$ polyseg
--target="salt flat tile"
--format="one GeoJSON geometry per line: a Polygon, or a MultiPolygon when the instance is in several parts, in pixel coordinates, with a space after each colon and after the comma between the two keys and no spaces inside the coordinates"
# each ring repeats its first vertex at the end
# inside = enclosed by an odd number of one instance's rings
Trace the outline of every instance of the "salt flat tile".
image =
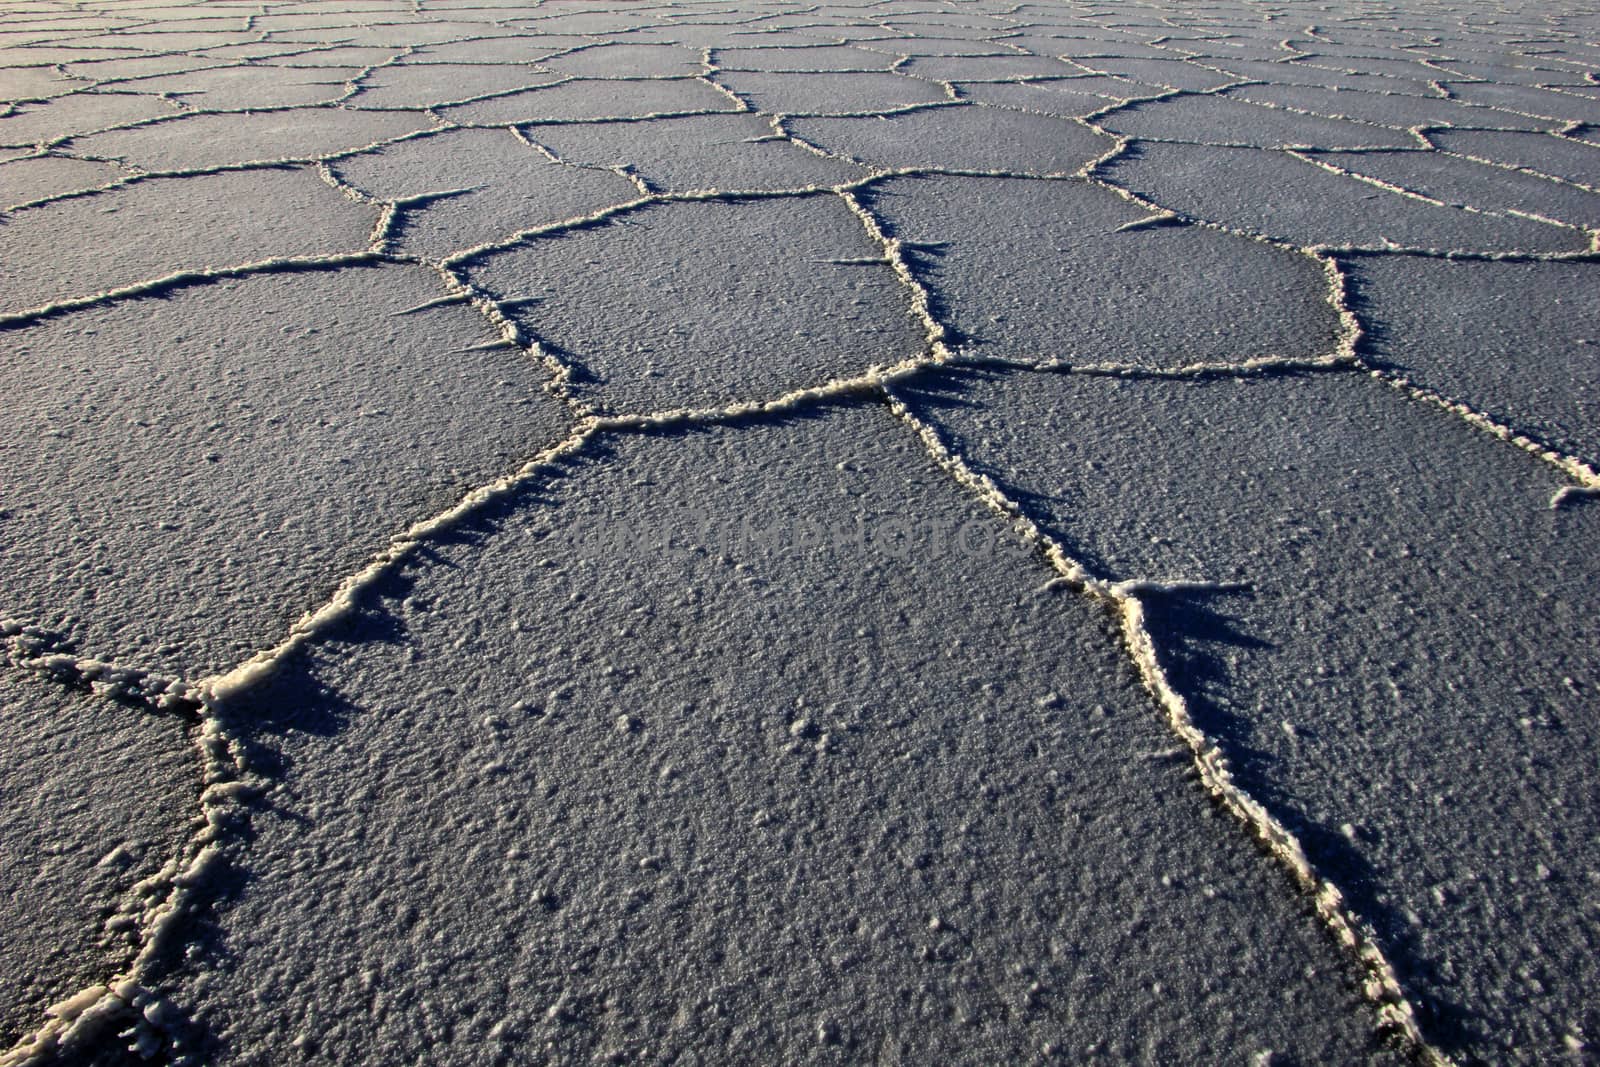
{"type": "Polygon", "coordinates": [[[216,66],[220,59],[212,59],[203,54],[194,55],[177,54],[173,55],[150,55],[66,63],[64,68],[70,76],[88,81],[109,80],[176,73],[216,66]]]}
{"type": "Polygon", "coordinates": [[[1317,27],[1318,48],[1331,51],[1341,47],[1346,49],[1380,47],[1391,45],[1402,42],[1408,45],[1419,46],[1428,44],[1434,37],[1430,34],[1408,31],[1397,26],[1382,28],[1361,28],[1335,24],[1317,27]]]}
{"type": "Polygon", "coordinates": [[[1307,153],[1334,165],[1455,205],[1466,205],[1485,212],[1526,212],[1569,225],[1600,229],[1600,195],[1565,183],[1431,151],[1374,151],[1347,153],[1307,153]]]}
{"type": "Polygon", "coordinates": [[[1449,124],[1489,126],[1511,129],[1549,129],[1558,123],[1447,100],[1402,94],[1298,85],[1266,85],[1252,84],[1224,90],[1225,97],[1307,111],[1329,116],[1379,123],[1403,129],[1419,125],[1449,124]]]}
{"type": "Polygon", "coordinates": [[[1164,35],[1162,43],[1163,49],[1191,55],[1200,63],[1211,65],[1214,61],[1229,62],[1241,60],[1251,62],[1264,62],[1271,61],[1286,54],[1279,39],[1268,40],[1204,36],[1190,37],[1186,35],[1164,35]]]}
{"type": "Polygon", "coordinates": [[[488,124],[551,121],[594,121],[600,119],[703,112],[725,112],[739,110],[734,101],[706,82],[695,79],[633,81],[575,80],[535,90],[443,109],[442,113],[451,121],[488,124]]]}
{"type": "Polygon", "coordinates": [[[62,12],[59,18],[9,10],[0,24],[7,28],[7,33],[22,30],[36,33],[54,30],[73,32],[99,30],[111,30],[135,24],[136,19],[107,16],[97,16],[84,13],[67,14],[62,12]]]}
{"type": "Polygon", "coordinates": [[[604,43],[566,53],[543,61],[542,66],[569,76],[595,78],[696,75],[704,71],[699,50],[669,45],[620,43],[604,43]]]}
{"type": "Polygon", "coordinates": [[[1010,31],[1013,27],[1008,18],[981,15],[977,13],[950,14],[924,10],[898,15],[892,15],[884,22],[895,30],[914,35],[919,38],[928,37],[939,39],[987,43],[997,36],[1010,31]]]}
{"type": "Polygon", "coordinates": [[[1119,77],[1149,85],[1175,89],[1194,90],[1209,90],[1230,84],[1238,79],[1180,60],[1094,58],[1077,60],[1078,65],[1100,73],[1119,77]]]}
{"type": "Polygon", "coordinates": [[[70,136],[176,113],[174,105],[153,97],[123,94],[85,92],[48,101],[18,105],[11,113],[0,117],[0,144],[11,146],[34,145],[70,136]]]}
{"type": "Polygon", "coordinates": [[[1429,130],[1428,139],[1442,150],[1522,168],[1594,187],[1600,187],[1600,152],[1592,145],[1573,138],[1488,130],[1429,130]]]}
{"type": "Polygon", "coordinates": [[[177,289],[157,298],[120,302],[7,332],[0,352],[7,389],[0,407],[0,467],[7,490],[0,550],[0,602],[15,616],[69,636],[101,658],[173,671],[191,678],[222,671],[279,638],[295,618],[326,600],[337,581],[408,525],[453,503],[468,488],[498,476],[564,433],[566,415],[541,389],[543,371],[521,351],[471,348],[495,337],[481,316],[463,305],[400,314],[443,294],[437,278],[421,267],[375,267],[263,275],[177,289]]]}
{"type": "Polygon", "coordinates": [[[975,57],[916,57],[899,69],[913,76],[936,80],[980,80],[1000,81],[1024,77],[1057,77],[1077,73],[1077,68],[1053,58],[1021,55],[1003,55],[975,57]]]}
{"type": "MultiPolygon", "coordinates": [[[[397,60],[401,53],[393,48],[330,45],[314,46],[302,43],[285,45],[269,43],[258,47],[264,51],[269,49],[282,55],[269,55],[259,58],[260,65],[280,67],[359,66],[373,66],[397,60]]],[[[222,50],[224,55],[237,56],[240,50],[222,50]]]]}
{"type": "Polygon", "coordinates": [[[714,58],[721,69],[766,72],[820,70],[862,70],[885,69],[894,62],[894,57],[849,46],[816,45],[811,47],[776,46],[719,48],[715,51],[714,58]]]}
{"type": "Polygon", "coordinates": [[[1208,65],[1215,66],[1244,78],[1259,80],[1273,85],[1288,84],[1327,88],[1351,89],[1383,93],[1388,92],[1437,99],[1439,95],[1424,82],[1371,74],[1338,72],[1324,67],[1315,67],[1292,61],[1277,62],[1243,59],[1229,59],[1224,57],[1208,61],[1208,65]]]}
{"type": "Polygon", "coordinates": [[[836,35],[845,30],[836,28],[834,33],[824,33],[823,37],[813,36],[810,31],[793,32],[775,27],[767,28],[764,22],[725,24],[704,24],[682,23],[645,27],[629,31],[623,39],[632,43],[671,44],[700,49],[740,48],[747,46],[787,45],[798,46],[837,43],[836,35]]]}
{"type": "Polygon", "coordinates": [[[116,130],[73,139],[67,147],[77,154],[115,158],[150,171],[227,166],[246,162],[313,159],[363,147],[433,126],[428,116],[413,112],[357,112],[333,108],[305,108],[244,114],[194,115],[125,130],[116,130]]]}
{"type": "Polygon", "coordinates": [[[509,20],[507,24],[522,30],[529,30],[541,34],[566,34],[598,36],[624,32],[654,24],[655,20],[643,12],[632,13],[616,10],[583,10],[579,9],[521,19],[509,20]]]}
{"type": "Polygon", "coordinates": [[[630,213],[612,223],[558,233],[488,257],[471,270],[473,279],[503,298],[516,300],[514,315],[529,331],[579,367],[578,392],[611,410],[637,412],[761,400],[914,356],[924,347],[921,331],[910,315],[910,299],[859,222],[836,196],[823,194],[795,199],[669,203],[630,213]]]}
{"type": "Polygon", "coordinates": [[[885,36],[862,42],[862,47],[892,55],[927,56],[985,56],[1013,54],[1002,45],[986,41],[928,36],[885,36]]]}
{"type": "Polygon", "coordinates": [[[1389,60],[1401,64],[1401,69],[1381,72],[1410,77],[1416,72],[1410,68],[1421,61],[1434,62],[1446,53],[1428,51],[1418,47],[1427,43],[1424,38],[1396,33],[1380,39],[1336,43],[1323,39],[1319,29],[1316,35],[1308,33],[1295,36],[1295,50],[1310,57],[1302,61],[1324,66],[1336,65],[1345,57],[1389,60]]]}
{"type": "Polygon", "coordinates": [[[769,120],[755,115],[731,114],[658,119],[640,123],[537,125],[526,127],[527,136],[570,162],[604,166],[627,165],[659,189],[681,191],[694,189],[775,190],[834,185],[863,176],[863,168],[820,157],[785,140],[774,139],[769,120]]]}
{"type": "Polygon", "coordinates": [[[199,30],[246,32],[250,27],[250,12],[235,4],[218,4],[215,8],[198,5],[181,5],[169,7],[161,5],[140,6],[121,17],[107,20],[106,29],[114,32],[120,37],[122,32],[145,30],[160,33],[172,33],[199,30]]]}
{"type": "Polygon", "coordinates": [[[957,87],[963,98],[987,105],[1033,111],[1066,117],[1082,117],[1110,106],[1115,101],[1092,93],[1074,91],[1071,87],[1075,78],[1043,83],[1007,83],[957,82],[957,87]]]}
{"type": "Polygon", "coordinates": [[[641,194],[635,185],[619,174],[552,163],[507,131],[464,129],[401,142],[338,161],[332,168],[342,180],[379,199],[400,199],[447,192],[451,194],[403,208],[396,240],[400,251],[440,258],[459,250],[502,239],[516,232],[577,217],[610,205],[637,199],[641,194]]]}
{"type": "Polygon", "coordinates": [[[1142,143],[1134,154],[1123,156],[1101,169],[1107,180],[1175,211],[1300,245],[1383,247],[1387,244],[1445,250],[1528,251],[1583,250],[1588,243],[1581,234],[1537,222],[1478,215],[1407,198],[1350,177],[1329,173],[1284,154],[1257,149],[1142,143]]]}
{"type": "Polygon", "coordinates": [[[350,98],[348,105],[354,108],[419,108],[469,100],[476,97],[547,85],[562,80],[560,75],[526,65],[440,64],[392,66],[376,72],[361,81],[359,91],[350,98]]]}
{"type": "Polygon", "coordinates": [[[940,86],[890,73],[764,73],[729,71],[717,74],[718,82],[747,100],[755,109],[770,113],[810,114],[856,114],[890,110],[914,104],[942,101],[949,98],[940,86]]]}
{"type": "Polygon", "coordinates": [[[1447,87],[1453,97],[1466,102],[1570,122],[1600,122],[1600,101],[1560,91],[1488,82],[1448,82],[1447,87]]]}
{"type": "Polygon", "coordinates": [[[1020,46],[1036,55],[1054,58],[1081,59],[1093,57],[1146,58],[1174,58],[1174,53],[1129,39],[1114,39],[1087,29],[1081,34],[1051,34],[1029,33],[1003,38],[1004,44],[1020,46]]]}
{"type": "Polygon", "coordinates": [[[83,88],[84,82],[64,77],[54,70],[44,67],[0,68],[0,101],[40,100],[54,97],[83,88]]]}
{"type": "Polygon", "coordinates": [[[591,38],[575,35],[541,35],[529,33],[512,36],[425,45],[403,58],[398,66],[422,66],[434,64],[520,64],[535,63],[551,55],[591,42],[591,38]]]}
{"type": "Polygon", "coordinates": [[[378,209],[349,201],[307,170],[267,169],[145,181],[82,197],[55,201],[10,213],[0,231],[0,312],[16,312],[124,287],[183,271],[219,268],[286,257],[356,252],[368,247],[378,209]],[[282,217],[296,218],[297,227],[282,226],[282,217]],[[70,246],[60,239],[70,233],[70,246]]]}
{"type": "Polygon", "coordinates": [[[1371,328],[1371,357],[1425,386],[1458,399],[1554,446],[1600,465],[1600,314],[1591,295],[1600,278],[1595,262],[1458,262],[1408,257],[1360,256],[1345,263],[1360,314],[1371,328]]]}
{"type": "Polygon", "coordinates": [[[10,206],[63,193],[105,185],[125,176],[116,168],[109,164],[57,157],[16,158],[0,164],[0,207],[10,206]]]}
{"type": "Polygon", "coordinates": [[[1441,58],[1437,64],[1468,78],[1482,78],[1499,84],[1580,86],[1585,84],[1582,71],[1568,67],[1543,66],[1535,62],[1486,62],[1441,58]]]}
{"type": "Polygon", "coordinates": [[[1321,55],[1313,51],[1310,55],[1296,58],[1295,62],[1300,65],[1350,73],[1377,75],[1410,81],[1424,85],[1430,82],[1449,78],[1449,73],[1414,59],[1385,58],[1380,56],[1346,55],[1321,55]]]}
{"type": "Polygon", "coordinates": [[[257,29],[270,35],[288,37],[294,36],[295,31],[330,28],[337,29],[352,29],[357,26],[361,15],[355,11],[342,10],[329,12],[303,11],[275,13],[271,12],[263,13],[253,20],[257,29]]]}
{"type": "MultiPolygon", "coordinates": [[[[24,47],[8,47],[4,40],[0,40],[0,66],[12,68],[23,67],[47,67],[79,61],[136,56],[140,50],[128,48],[96,48],[35,44],[24,47]]],[[[26,42],[12,40],[10,44],[21,45],[26,42]]]]}
{"type": "Polygon", "coordinates": [[[1583,41],[1564,34],[1560,39],[1546,41],[1538,46],[1542,57],[1554,58],[1592,72],[1600,63],[1600,45],[1583,41]]]}
{"type": "Polygon", "coordinates": [[[1312,357],[1333,351],[1338,328],[1322,269],[1310,258],[1199,227],[1157,227],[1117,233],[1119,227],[1146,217],[1148,212],[1101,188],[1082,182],[938,177],[895,180],[873,188],[867,203],[899,239],[917,243],[913,264],[933,292],[942,317],[974,355],[1019,359],[1059,359],[1077,363],[1126,363],[1166,368],[1204,362],[1235,362],[1265,356],[1312,357]]]}
{"type": "Polygon", "coordinates": [[[1099,75],[1083,74],[1064,79],[1034,82],[1033,85],[1054,90],[1096,94],[1112,100],[1120,100],[1154,96],[1164,91],[1158,87],[1148,86],[1135,81],[1099,75]]]}
{"type": "Polygon", "coordinates": [[[1048,115],[1032,115],[976,106],[925,110],[880,118],[828,118],[796,119],[788,125],[794,134],[825,149],[884,167],[941,167],[1035,173],[1072,172],[1112,148],[1113,140],[1084,126],[1048,115]]]}
{"type": "Polygon", "coordinates": [[[109,83],[111,88],[144,93],[170,93],[181,97],[186,106],[198,109],[234,109],[254,107],[286,107],[337,101],[345,92],[345,80],[359,74],[359,68],[349,67],[299,71],[276,68],[224,67],[109,83]]]}
{"type": "MultiPolygon", "coordinates": [[[[485,37],[484,26],[469,22],[398,22],[390,24],[376,23],[274,31],[273,40],[315,43],[334,43],[377,48],[401,48],[412,45],[447,42],[468,37],[485,37]]],[[[503,35],[512,35],[515,31],[507,26],[498,30],[503,35]]]]}
{"type": "Polygon", "coordinates": [[[1252,146],[1266,148],[1293,146],[1340,147],[1416,147],[1416,140],[1402,130],[1318,117],[1216,96],[1182,96],[1136,104],[1104,116],[1096,122],[1105,129],[1131,137],[1252,146]]]}
{"type": "Polygon", "coordinates": [[[250,42],[255,39],[255,34],[242,31],[209,32],[205,31],[143,32],[120,29],[112,33],[76,38],[74,43],[82,47],[130,48],[171,52],[212,47],[229,44],[250,42]]]}

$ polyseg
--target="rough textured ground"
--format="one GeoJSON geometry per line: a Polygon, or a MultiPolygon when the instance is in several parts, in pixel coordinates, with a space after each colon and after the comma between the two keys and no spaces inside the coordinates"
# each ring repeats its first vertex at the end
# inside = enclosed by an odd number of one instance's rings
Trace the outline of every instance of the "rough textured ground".
{"type": "Polygon", "coordinates": [[[376,1062],[1589,1062],[1600,1034],[1600,191],[1600,12],[1585,3],[1074,3],[914,0],[821,4],[309,0],[303,3],[16,0],[0,6],[0,1038],[0,1064],[376,1062]]]}

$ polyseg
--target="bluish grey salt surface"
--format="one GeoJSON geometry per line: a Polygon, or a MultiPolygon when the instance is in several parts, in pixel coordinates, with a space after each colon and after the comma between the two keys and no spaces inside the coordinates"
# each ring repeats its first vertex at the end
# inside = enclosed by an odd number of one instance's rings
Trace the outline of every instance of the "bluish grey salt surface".
{"type": "Polygon", "coordinates": [[[1587,1063],[1600,1039],[1599,551],[1600,12],[1578,3],[1130,3],[352,0],[12,0],[0,16],[0,1064],[766,1062],[1587,1063]]]}

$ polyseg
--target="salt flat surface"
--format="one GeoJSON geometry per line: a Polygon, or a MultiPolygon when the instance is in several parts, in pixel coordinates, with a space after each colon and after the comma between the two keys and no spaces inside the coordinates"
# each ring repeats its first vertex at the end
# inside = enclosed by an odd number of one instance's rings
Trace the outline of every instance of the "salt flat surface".
{"type": "Polygon", "coordinates": [[[0,1065],[289,1062],[1589,1062],[1600,1039],[1600,580],[1600,288],[1600,11],[1587,4],[1115,4],[922,0],[829,3],[378,0],[147,2],[17,0],[0,10],[0,1050],[0,1065]]]}

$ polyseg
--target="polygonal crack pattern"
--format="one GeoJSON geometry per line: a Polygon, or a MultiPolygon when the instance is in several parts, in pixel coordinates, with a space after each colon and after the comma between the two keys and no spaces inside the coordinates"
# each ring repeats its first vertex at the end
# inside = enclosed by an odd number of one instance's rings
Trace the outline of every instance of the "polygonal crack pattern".
{"type": "Polygon", "coordinates": [[[1600,677],[1594,672],[1600,244],[1600,19],[1571,5],[1043,3],[865,0],[836,4],[464,0],[15,2],[0,11],[0,862],[0,1063],[245,1063],[294,1056],[464,1062],[661,1058],[826,1062],[1554,1060],[1593,1054],[1600,870],[1600,677]]]}

